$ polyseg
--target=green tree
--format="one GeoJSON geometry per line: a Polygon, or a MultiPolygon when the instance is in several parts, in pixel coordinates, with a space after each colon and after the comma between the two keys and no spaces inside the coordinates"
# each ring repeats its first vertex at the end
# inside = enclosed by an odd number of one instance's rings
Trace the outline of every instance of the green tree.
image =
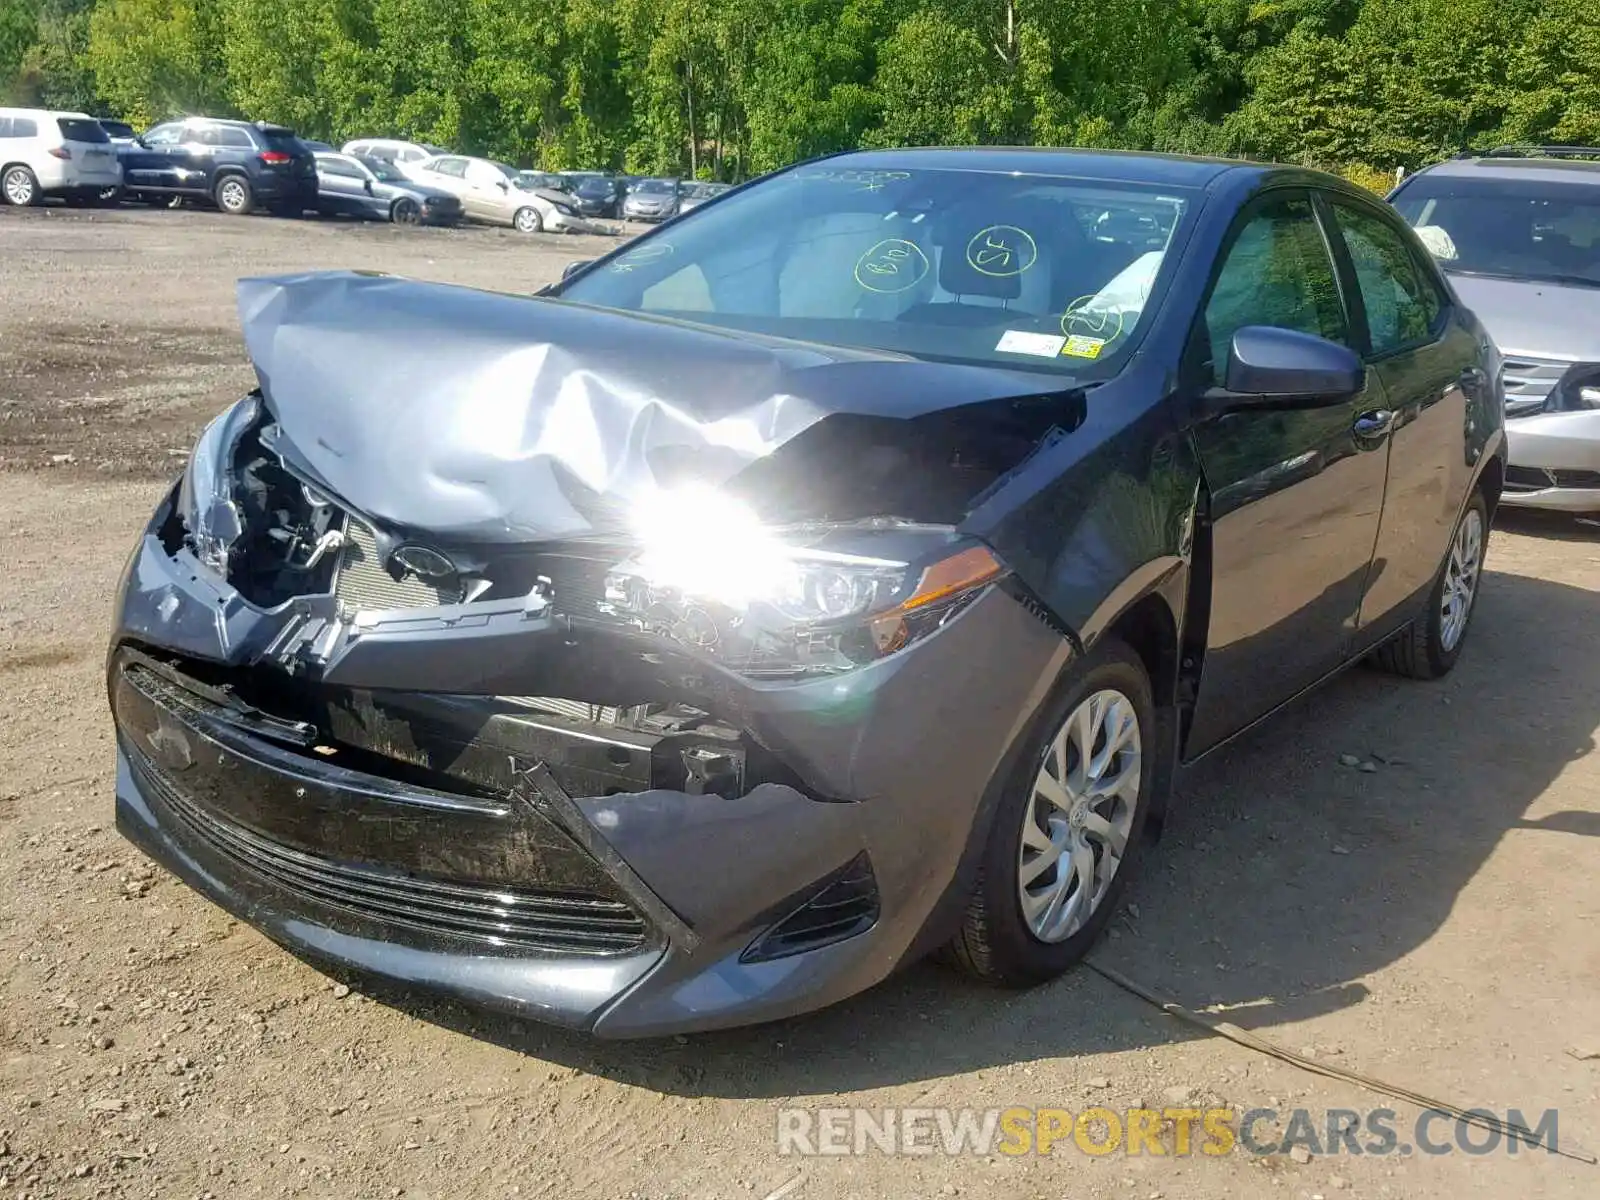
{"type": "Polygon", "coordinates": [[[176,113],[190,111],[226,116],[232,111],[227,101],[222,21],[215,0],[101,0],[90,16],[85,61],[94,74],[96,90],[112,111],[135,123],[146,124],[176,113]]]}

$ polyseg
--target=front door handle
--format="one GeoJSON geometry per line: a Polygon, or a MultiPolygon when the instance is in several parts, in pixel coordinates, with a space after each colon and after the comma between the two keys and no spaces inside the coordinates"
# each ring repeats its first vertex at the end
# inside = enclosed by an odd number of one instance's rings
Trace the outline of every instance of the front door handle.
{"type": "Polygon", "coordinates": [[[1353,425],[1353,431],[1357,438],[1368,440],[1378,440],[1392,432],[1397,414],[1391,410],[1370,410],[1359,415],[1353,425]]]}

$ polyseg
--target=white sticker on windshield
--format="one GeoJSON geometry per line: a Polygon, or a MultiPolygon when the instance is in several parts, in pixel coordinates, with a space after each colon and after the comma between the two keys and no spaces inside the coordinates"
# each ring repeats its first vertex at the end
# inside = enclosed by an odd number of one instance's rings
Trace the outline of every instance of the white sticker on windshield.
{"type": "Polygon", "coordinates": [[[1008,330],[1003,334],[996,347],[997,352],[1021,354],[1043,357],[1055,357],[1060,354],[1066,340],[1063,336],[1017,330],[1008,330]]]}

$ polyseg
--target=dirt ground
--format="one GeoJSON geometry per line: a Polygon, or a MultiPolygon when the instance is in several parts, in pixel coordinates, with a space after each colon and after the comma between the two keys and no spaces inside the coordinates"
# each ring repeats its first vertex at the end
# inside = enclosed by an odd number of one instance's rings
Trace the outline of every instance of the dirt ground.
{"type": "MultiPolygon", "coordinates": [[[[1535,1151],[1466,1155],[1091,1156],[1064,1142],[1050,1155],[795,1157],[777,1153],[779,1107],[1159,1107],[1185,1101],[1292,1110],[1392,1108],[1404,1144],[1419,1110],[1299,1070],[1174,1021],[1085,969],[1031,993],[986,992],[928,964],[824,1013],[774,1026],[658,1043],[604,1044],[408,996],[369,997],[305,966],[152,867],[112,828],[112,740],[100,673],[113,586],[134,534],[203,420],[250,385],[231,298],[237,275],[352,266],[529,291],[595,248],[581,240],[129,211],[0,211],[0,989],[0,1197],[712,1197],[1289,1198],[1598,1196],[1600,1168],[1535,1151]]],[[[1600,529],[1524,517],[1496,532],[1471,642],[1453,677],[1425,686],[1358,669],[1187,774],[1170,823],[1098,959],[1188,1006],[1224,1005],[1228,1020],[1292,1049],[1468,1107],[1558,1111],[1561,1145],[1600,1151],[1600,529]]]]}

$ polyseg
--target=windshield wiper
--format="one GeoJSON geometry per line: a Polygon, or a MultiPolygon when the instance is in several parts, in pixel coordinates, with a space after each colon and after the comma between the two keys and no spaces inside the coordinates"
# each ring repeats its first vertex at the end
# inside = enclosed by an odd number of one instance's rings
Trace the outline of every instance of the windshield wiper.
{"type": "Polygon", "coordinates": [[[1600,288],[1600,278],[1573,274],[1551,273],[1525,274],[1454,267],[1442,263],[1447,273],[1533,283],[1551,283],[1561,285],[1594,288],[1600,288]]]}

